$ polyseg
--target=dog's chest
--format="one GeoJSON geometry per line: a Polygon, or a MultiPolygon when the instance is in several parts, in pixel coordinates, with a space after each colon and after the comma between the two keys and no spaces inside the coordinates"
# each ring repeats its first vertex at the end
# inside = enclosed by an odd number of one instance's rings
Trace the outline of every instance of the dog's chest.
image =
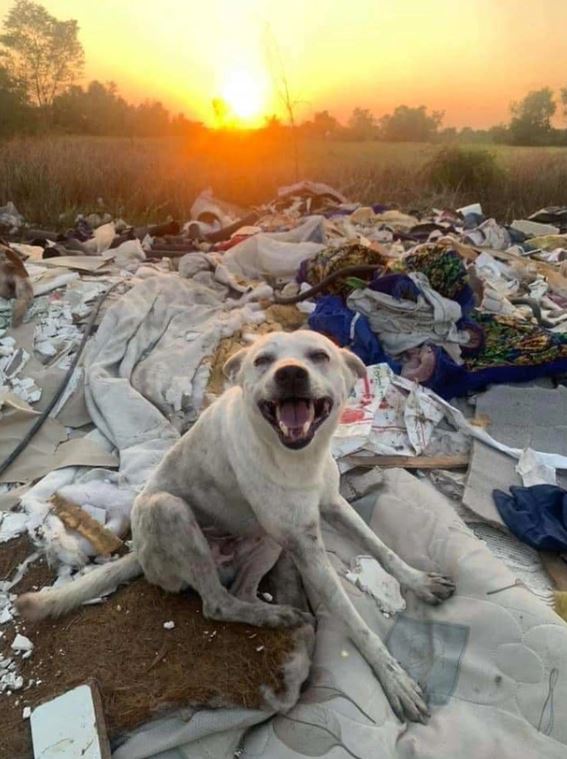
{"type": "Polygon", "coordinates": [[[234,536],[245,536],[256,534],[259,528],[258,522],[254,512],[243,496],[235,479],[231,487],[226,488],[226,482],[210,481],[193,486],[190,500],[190,504],[196,513],[200,524],[234,536]]]}

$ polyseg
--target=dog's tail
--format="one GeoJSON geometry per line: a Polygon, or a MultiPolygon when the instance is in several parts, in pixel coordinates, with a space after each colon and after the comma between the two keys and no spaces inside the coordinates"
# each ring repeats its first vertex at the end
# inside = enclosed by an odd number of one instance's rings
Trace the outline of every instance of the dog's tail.
{"type": "Polygon", "coordinates": [[[100,595],[111,591],[117,586],[142,574],[142,569],[134,552],[93,570],[89,573],[59,588],[45,588],[40,591],[24,594],[17,599],[16,608],[23,617],[33,621],[49,617],[57,617],[79,606],[83,603],[100,595]]]}
{"type": "Polygon", "coordinates": [[[13,305],[12,318],[12,326],[16,327],[21,323],[29,306],[34,301],[34,291],[29,277],[24,268],[24,272],[16,271],[14,274],[14,291],[15,301],[13,305]]]}

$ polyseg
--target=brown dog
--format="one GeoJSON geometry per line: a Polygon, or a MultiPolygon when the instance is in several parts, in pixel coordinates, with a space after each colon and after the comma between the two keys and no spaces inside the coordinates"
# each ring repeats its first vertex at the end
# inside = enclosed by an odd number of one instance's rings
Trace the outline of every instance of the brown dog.
{"type": "Polygon", "coordinates": [[[12,326],[18,326],[22,321],[28,308],[34,297],[33,288],[28,274],[22,261],[16,252],[12,251],[9,247],[0,243],[0,297],[8,299],[15,299],[12,314],[12,326]]]}

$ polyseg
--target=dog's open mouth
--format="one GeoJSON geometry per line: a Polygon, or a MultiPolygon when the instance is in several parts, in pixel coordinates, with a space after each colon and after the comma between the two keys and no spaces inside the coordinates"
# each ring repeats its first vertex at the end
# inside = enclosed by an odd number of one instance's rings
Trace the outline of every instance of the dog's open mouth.
{"type": "Polygon", "coordinates": [[[258,405],[263,416],[277,432],[283,444],[288,448],[299,449],[309,444],[318,428],[330,414],[333,405],[332,398],[325,397],[320,399],[300,398],[288,398],[271,401],[261,401],[258,405]]]}

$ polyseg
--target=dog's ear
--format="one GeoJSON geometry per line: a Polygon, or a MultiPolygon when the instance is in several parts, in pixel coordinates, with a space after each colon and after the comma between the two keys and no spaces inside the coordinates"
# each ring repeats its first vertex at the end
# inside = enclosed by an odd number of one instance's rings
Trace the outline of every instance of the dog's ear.
{"type": "Polygon", "coordinates": [[[223,375],[233,384],[236,380],[237,376],[240,371],[243,361],[249,349],[247,348],[242,348],[231,356],[225,363],[223,367],[223,375]]]}
{"type": "Polygon", "coordinates": [[[367,372],[365,365],[359,357],[348,349],[340,349],[340,353],[347,368],[353,376],[353,380],[355,381],[366,376],[367,372]]]}

